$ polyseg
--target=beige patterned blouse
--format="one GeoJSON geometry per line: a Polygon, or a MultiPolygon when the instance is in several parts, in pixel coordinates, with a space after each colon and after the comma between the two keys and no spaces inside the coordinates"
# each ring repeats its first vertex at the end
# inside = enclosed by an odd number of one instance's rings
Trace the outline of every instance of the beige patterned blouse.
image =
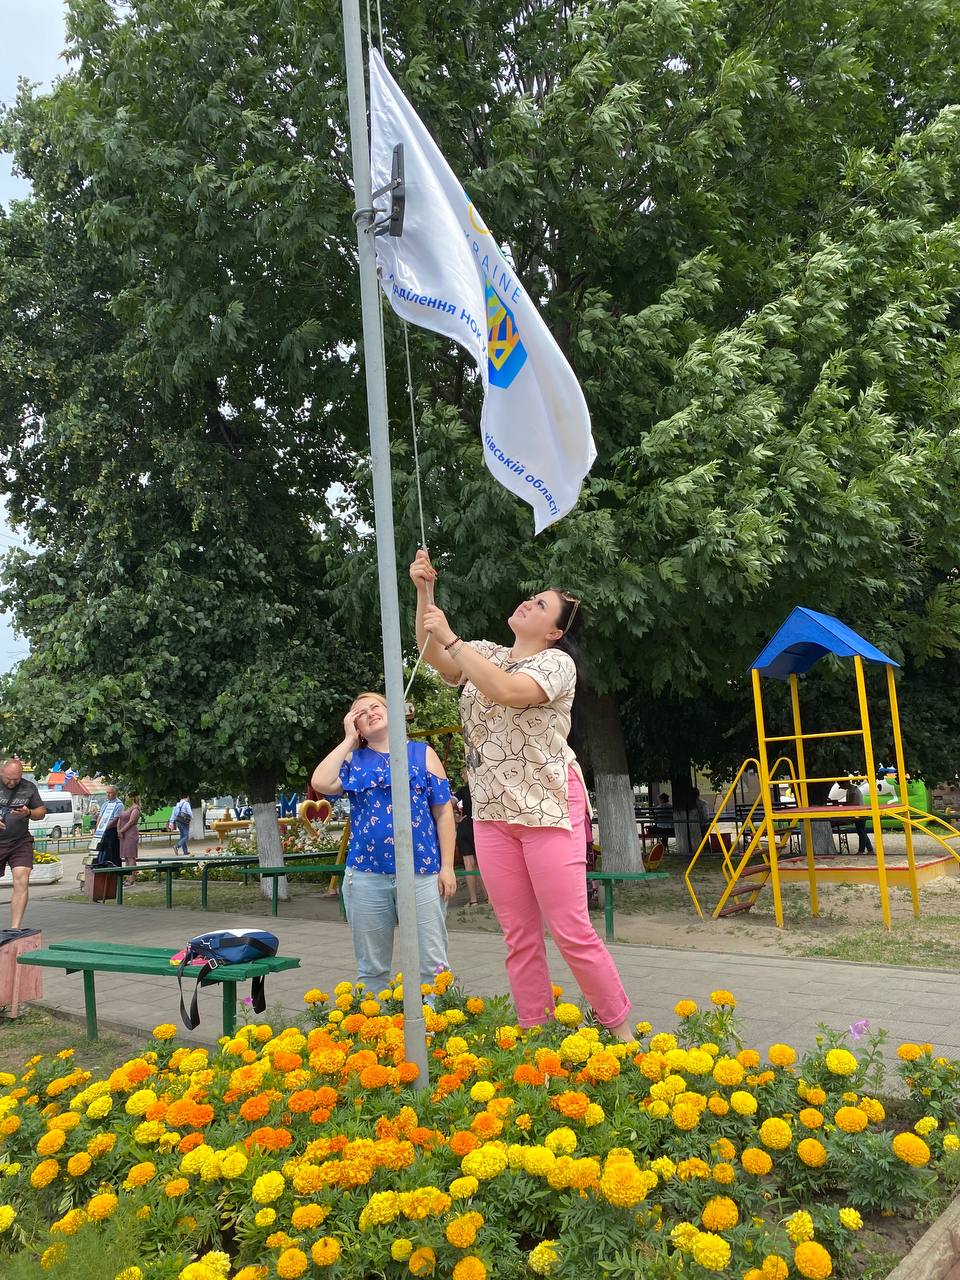
{"type": "Polygon", "coordinates": [[[470,641],[470,646],[480,655],[506,671],[531,676],[547,696],[547,702],[525,707],[506,707],[490,701],[468,679],[464,684],[459,702],[474,820],[507,822],[534,827],[558,827],[570,830],[567,783],[568,769],[577,760],[567,742],[576,683],[576,667],[568,654],[552,648],[525,659],[511,661],[509,647],[488,641],[470,641]]]}

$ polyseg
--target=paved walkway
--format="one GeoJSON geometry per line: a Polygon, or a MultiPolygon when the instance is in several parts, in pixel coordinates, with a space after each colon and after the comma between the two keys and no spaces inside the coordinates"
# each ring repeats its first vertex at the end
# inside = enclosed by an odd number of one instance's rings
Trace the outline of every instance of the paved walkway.
{"type": "MultiPolygon", "coordinates": [[[[610,947],[634,1004],[634,1017],[649,1019],[658,1030],[674,1026],[673,1005],[683,996],[707,1003],[710,991],[723,986],[736,995],[748,1042],[762,1049],[777,1040],[803,1048],[812,1046],[820,1023],[842,1030],[862,1018],[890,1032],[889,1055],[901,1040],[931,1041],[947,1055],[960,1057],[960,976],[946,971],[655,947],[617,945],[610,947]]],[[[329,991],[335,983],[354,974],[349,928],[338,919],[335,900],[317,905],[321,918],[312,921],[222,916],[210,913],[69,902],[51,899],[31,901],[26,924],[43,929],[44,943],[81,938],[172,947],[209,928],[267,927],[279,933],[281,954],[300,956],[301,969],[269,977],[266,994],[271,1011],[279,1004],[291,1014],[303,1010],[302,992],[315,985],[329,991]]],[[[161,1021],[179,1022],[177,984],[172,978],[125,977],[103,974],[96,979],[101,1025],[148,1030],[161,1021]]],[[[506,991],[502,939],[496,934],[455,930],[450,935],[450,963],[465,990],[482,996],[506,991]]],[[[81,977],[44,969],[44,1003],[57,1010],[83,1017],[81,977]]],[[[195,1034],[180,1030],[184,1037],[210,1044],[219,1032],[219,999],[216,990],[201,994],[202,1025],[195,1034]]],[[[548,944],[553,976],[576,999],[577,989],[552,943],[548,944]]]]}

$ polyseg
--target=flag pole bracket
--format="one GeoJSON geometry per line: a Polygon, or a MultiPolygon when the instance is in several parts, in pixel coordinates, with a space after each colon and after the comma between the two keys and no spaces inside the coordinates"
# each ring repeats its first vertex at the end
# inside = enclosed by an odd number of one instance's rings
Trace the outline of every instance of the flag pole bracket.
{"type": "Polygon", "coordinates": [[[390,192],[391,202],[389,214],[365,228],[376,236],[388,234],[392,237],[402,236],[405,207],[405,191],[403,143],[397,143],[393,150],[391,181],[386,185],[372,192],[373,201],[390,192]]]}

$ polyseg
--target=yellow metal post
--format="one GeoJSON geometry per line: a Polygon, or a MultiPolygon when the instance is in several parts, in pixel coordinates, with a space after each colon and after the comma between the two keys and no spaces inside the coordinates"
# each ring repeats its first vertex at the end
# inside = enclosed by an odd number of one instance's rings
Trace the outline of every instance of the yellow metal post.
{"type": "MultiPolygon", "coordinates": [[[[799,697],[798,679],[796,673],[791,673],[788,679],[790,691],[796,747],[797,771],[797,802],[803,810],[809,808],[806,778],[806,770],[799,697]]],[[[809,818],[803,818],[802,823],[809,884],[811,911],[814,918],[819,915],[815,860],[813,848],[811,823],[809,818]]]]}
{"type": "Polygon", "coordinates": [[[900,790],[900,806],[903,811],[903,826],[914,915],[920,917],[920,907],[912,833],[907,792],[907,779],[898,705],[898,700],[893,666],[888,664],[886,668],[887,684],[898,778],[900,790]]]}
{"type": "Polygon", "coordinates": [[[760,768],[760,785],[763,806],[771,873],[771,885],[773,893],[776,924],[783,928],[783,914],[776,844],[776,835],[773,817],[769,770],[762,701],[762,695],[759,671],[754,668],[751,672],[757,728],[758,744],[758,757],[760,768]]]}
{"type": "Polygon", "coordinates": [[[891,919],[884,853],[880,810],[876,779],[876,774],[863,663],[862,658],[856,654],[854,659],[857,688],[863,734],[866,772],[870,795],[870,806],[872,815],[883,921],[888,929],[891,925],[891,919]]]}

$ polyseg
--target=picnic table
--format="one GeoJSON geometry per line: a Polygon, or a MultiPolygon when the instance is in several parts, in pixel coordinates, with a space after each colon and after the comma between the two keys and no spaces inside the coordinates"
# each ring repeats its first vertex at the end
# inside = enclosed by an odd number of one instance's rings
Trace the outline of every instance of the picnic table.
{"type": "MultiPolygon", "coordinates": [[[[98,1038],[95,984],[95,974],[99,972],[176,977],[179,969],[170,963],[177,949],[125,945],[96,941],[70,940],[51,944],[46,948],[21,954],[17,963],[82,973],[87,1036],[91,1041],[98,1038]]],[[[245,963],[222,965],[210,971],[200,984],[204,987],[216,983],[221,985],[223,1035],[234,1036],[236,1029],[236,995],[237,983],[276,972],[298,968],[301,962],[295,957],[272,956],[245,963]]]]}

